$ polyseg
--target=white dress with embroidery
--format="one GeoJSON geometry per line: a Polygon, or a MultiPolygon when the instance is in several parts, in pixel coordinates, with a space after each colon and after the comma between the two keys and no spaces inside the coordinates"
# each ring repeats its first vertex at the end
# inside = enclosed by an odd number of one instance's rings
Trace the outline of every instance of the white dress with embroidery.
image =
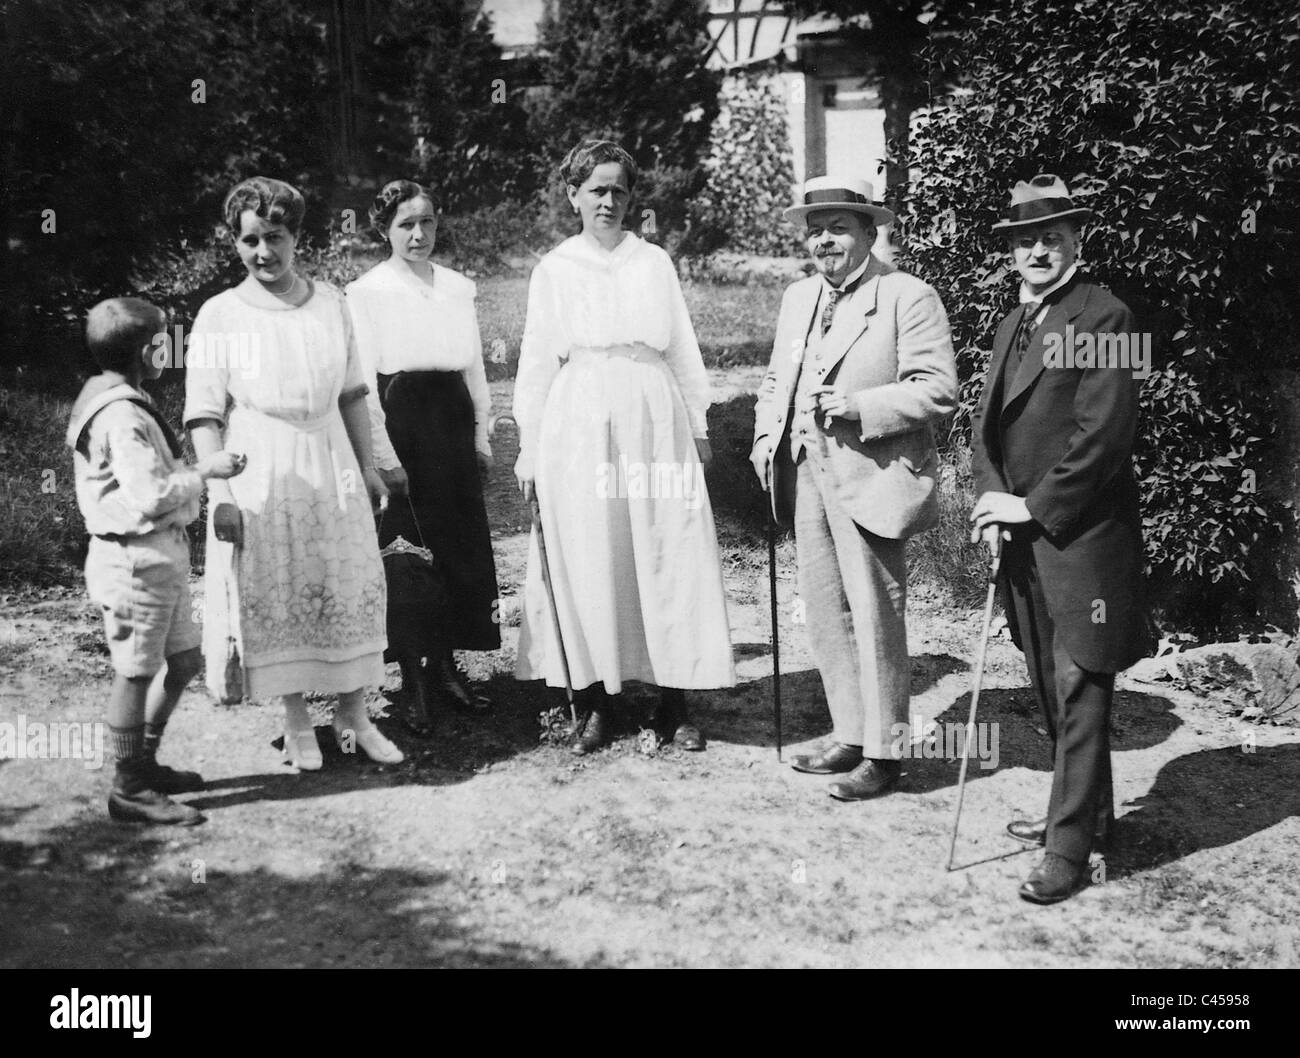
{"type": "Polygon", "coordinates": [[[222,685],[228,633],[236,636],[246,671],[246,696],[254,700],[307,691],[338,693],[383,683],[386,588],[367,491],[338,406],[339,395],[365,384],[343,295],[331,286],[315,283],[309,301],[294,308],[270,296],[251,278],[207,301],[196,316],[187,353],[185,423],[206,418],[224,423],[225,449],[247,455],[247,469],[228,482],[243,519],[244,543],[238,550],[215,539],[209,514],[205,584],[204,645],[209,686],[217,694],[222,685]]]}
{"type": "MultiPolygon", "coordinates": [[[[734,685],[735,677],[714,522],[694,439],[706,437],[710,386],[673,264],[662,250],[628,233],[612,252],[585,234],[569,238],[543,258],[533,271],[513,407],[521,437],[520,471],[534,474],[549,567],[567,659],[575,689],[600,681],[612,694],[628,679],[666,687],[702,689],[734,685]]],[[[516,675],[563,687],[564,679],[534,533],[530,546],[516,675]]]]}

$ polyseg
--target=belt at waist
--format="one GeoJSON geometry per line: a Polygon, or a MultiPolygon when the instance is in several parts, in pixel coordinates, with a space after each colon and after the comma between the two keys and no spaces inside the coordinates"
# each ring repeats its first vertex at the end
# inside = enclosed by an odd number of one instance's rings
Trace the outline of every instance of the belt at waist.
{"type": "Polygon", "coordinates": [[[100,533],[90,534],[96,539],[117,544],[138,544],[147,543],[151,538],[162,535],[178,536],[187,536],[185,526],[181,525],[169,525],[154,529],[147,533],[132,534],[100,533]]]}
{"type": "Polygon", "coordinates": [[[580,359],[584,357],[592,357],[611,358],[616,357],[630,359],[635,361],[652,363],[663,359],[663,352],[643,343],[638,342],[596,347],[572,347],[569,351],[569,359],[580,359]]]}
{"type": "Polygon", "coordinates": [[[264,412],[248,405],[236,404],[231,413],[231,417],[241,414],[253,415],[265,420],[304,432],[315,432],[327,428],[335,418],[336,412],[332,410],[320,416],[303,419],[290,419],[264,412]]]}

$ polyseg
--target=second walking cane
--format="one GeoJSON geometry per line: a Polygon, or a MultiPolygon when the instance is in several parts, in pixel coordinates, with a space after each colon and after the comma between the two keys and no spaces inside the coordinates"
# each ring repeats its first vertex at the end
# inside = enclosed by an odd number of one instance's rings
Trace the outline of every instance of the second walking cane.
{"type": "Polygon", "coordinates": [[[964,794],[964,787],[967,771],[970,745],[975,738],[975,724],[977,707],[985,665],[1001,556],[1002,539],[1000,531],[992,542],[987,592],[981,633],[973,682],[968,722],[963,740],[963,747],[956,809],[954,819],[947,869],[952,870],[964,794]]]}
{"type": "Polygon", "coordinates": [[[778,763],[782,755],[781,698],[778,621],[778,612],[776,578],[776,523],[769,519],[767,530],[771,624],[773,667],[773,682],[775,737],[778,763]]]}

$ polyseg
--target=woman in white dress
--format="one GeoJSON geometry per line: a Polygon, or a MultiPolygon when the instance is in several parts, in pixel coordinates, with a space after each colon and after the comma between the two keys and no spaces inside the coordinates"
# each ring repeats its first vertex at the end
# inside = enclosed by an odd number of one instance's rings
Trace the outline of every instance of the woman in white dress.
{"type": "Polygon", "coordinates": [[[372,760],[396,764],[403,754],[373,726],[365,710],[364,689],[383,682],[385,589],[372,512],[387,491],[373,466],[365,382],[342,292],[296,275],[293,252],[306,205],[299,191],[282,181],[256,177],[235,186],[225,200],[223,216],[248,275],[243,282],[205,302],[196,316],[187,353],[185,421],[200,459],[228,447],[248,454],[247,472],[238,480],[210,485],[204,640],[210,688],[222,687],[228,636],[236,641],[244,668],[244,691],[249,700],[280,699],[284,710],[284,755],[301,770],[319,770],[323,761],[302,694],[308,690],[339,695],[333,727],[345,752],[359,747],[372,760]]]}
{"type": "MultiPolygon", "coordinates": [[[[646,682],[662,688],[656,726],[685,749],[702,749],[705,741],[686,715],[684,690],[732,686],[735,679],[716,535],[703,472],[711,458],[706,423],[710,386],[673,264],[665,252],[622,228],[638,170],[628,153],[609,141],[586,141],[568,153],[560,173],[583,230],[545,255],[533,271],[513,409],[522,445],[515,472],[525,498],[537,497],[564,647],[574,687],[583,690],[590,716],[574,748],[584,754],[608,742],[612,727],[608,695],[618,694],[625,679],[646,682]]],[[[563,687],[563,672],[534,536],[530,546],[516,676],[563,687]]]]}
{"type": "Polygon", "coordinates": [[[491,404],[476,313],[474,281],[431,260],[439,216],[430,192],[414,181],[395,180],[382,187],[370,211],[372,225],[390,246],[390,256],[345,289],[368,382],[382,406],[372,438],[378,463],[388,485],[407,494],[391,502],[381,525],[379,543],[389,558],[388,651],[403,670],[403,720],[416,736],[429,736],[433,697],[459,712],[480,713],[489,708],[490,700],[472,690],[454,663],[452,650],[497,650],[500,645],[495,567],[481,480],[493,463],[487,428],[491,404]],[[427,551],[429,562],[412,564],[407,554],[412,544],[427,551]],[[405,471],[401,477],[387,477],[397,463],[405,471]]]}

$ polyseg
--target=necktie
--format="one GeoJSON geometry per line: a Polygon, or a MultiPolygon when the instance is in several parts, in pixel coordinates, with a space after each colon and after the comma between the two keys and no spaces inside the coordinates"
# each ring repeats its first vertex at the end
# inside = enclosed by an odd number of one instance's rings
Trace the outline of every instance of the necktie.
{"type": "Polygon", "coordinates": [[[828,292],[827,300],[824,306],[820,321],[820,329],[823,336],[828,332],[832,323],[835,307],[844,291],[839,289],[831,288],[828,292]]]}
{"type": "Polygon", "coordinates": [[[1015,367],[1018,368],[1027,351],[1037,327],[1037,317],[1043,303],[1039,301],[1032,301],[1025,304],[1021,323],[1018,331],[1016,345],[1016,360],[1015,367]]]}

